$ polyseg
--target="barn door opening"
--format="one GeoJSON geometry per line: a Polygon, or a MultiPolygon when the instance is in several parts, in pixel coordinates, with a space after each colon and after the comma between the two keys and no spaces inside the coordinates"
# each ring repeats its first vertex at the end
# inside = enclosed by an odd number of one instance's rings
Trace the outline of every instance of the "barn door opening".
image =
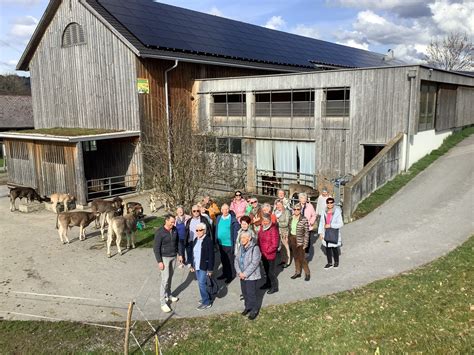
{"type": "Polygon", "coordinates": [[[384,148],[384,145],[364,145],[364,167],[384,148]]]}

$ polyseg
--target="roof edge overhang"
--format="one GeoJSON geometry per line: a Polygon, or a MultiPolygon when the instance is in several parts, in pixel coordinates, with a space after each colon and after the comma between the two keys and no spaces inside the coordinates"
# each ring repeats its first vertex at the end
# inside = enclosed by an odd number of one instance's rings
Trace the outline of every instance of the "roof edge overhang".
{"type": "Polygon", "coordinates": [[[112,139],[132,137],[140,137],[140,131],[120,131],[122,132],[117,132],[97,134],[77,136],[62,136],[42,134],[33,133],[9,132],[0,132],[0,138],[5,138],[27,140],[48,141],[70,143],[74,143],[86,141],[112,139]]]}

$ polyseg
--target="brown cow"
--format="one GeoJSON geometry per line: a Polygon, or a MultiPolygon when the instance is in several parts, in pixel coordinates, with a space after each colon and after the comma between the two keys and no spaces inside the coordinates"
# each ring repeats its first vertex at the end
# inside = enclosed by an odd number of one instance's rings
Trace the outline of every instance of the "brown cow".
{"type": "Polygon", "coordinates": [[[71,202],[75,201],[75,196],[69,194],[59,193],[55,193],[50,196],[50,198],[54,212],[57,212],[57,207],[58,203],[62,203],[64,206],[64,211],[67,212],[68,210],[68,204],[71,202]]]}
{"type": "Polygon", "coordinates": [[[112,201],[108,201],[100,199],[93,200],[91,204],[91,210],[100,214],[100,217],[96,220],[95,225],[96,228],[99,228],[99,224],[101,229],[102,240],[105,240],[103,233],[104,227],[107,219],[105,216],[105,212],[112,210],[116,211],[117,215],[123,215],[123,200],[119,197],[115,197],[112,201]]]}
{"type": "Polygon", "coordinates": [[[59,235],[62,243],[69,243],[69,240],[67,236],[68,228],[72,228],[74,226],[79,226],[80,228],[79,240],[85,240],[85,229],[91,222],[95,220],[99,214],[95,212],[90,212],[80,211],[78,212],[64,212],[57,214],[56,229],[57,227],[59,235]]]}
{"type": "Polygon", "coordinates": [[[111,250],[110,250],[114,235],[116,236],[116,243],[119,255],[122,255],[120,244],[123,236],[126,235],[127,241],[127,249],[130,249],[130,246],[135,249],[135,232],[137,228],[137,222],[143,215],[143,207],[140,205],[136,205],[130,212],[130,213],[123,216],[114,217],[108,220],[109,226],[108,230],[107,247],[107,255],[110,259],[111,255],[111,250]]]}
{"type": "Polygon", "coordinates": [[[21,201],[22,198],[27,198],[28,203],[30,203],[34,200],[41,202],[45,201],[45,198],[41,197],[35,189],[28,187],[13,187],[15,188],[10,188],[10,211],[13,211],[12,212],[16,210],[15,201],[18,197],[21,201]]]}

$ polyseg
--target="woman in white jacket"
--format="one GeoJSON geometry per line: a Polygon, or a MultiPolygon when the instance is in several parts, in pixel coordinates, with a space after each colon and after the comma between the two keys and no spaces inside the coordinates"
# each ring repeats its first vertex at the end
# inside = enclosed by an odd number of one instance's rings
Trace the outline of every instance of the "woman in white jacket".
{"type": "Polygon", "coordinates": [[[338,248],[341,247],[342,243],[340,228],[342,228],[343,224],[342,212],[339,206],[334,206],[334,198],[330,197],[326,201],[327,206],[326,210],[321,216],[319,224],[318,233],[322,242],[322,245],[326,247],[327,265],[323,268],[328,269],[332,267],[339,267],[339,252],[338,248]],[[324,240],[325,233],[328,228],[336,229],[338,234],[338,238],[337,243],[331,243],[324,240]],[[334,265],[333,262],[333,257],[334,259],[334,265]]]}

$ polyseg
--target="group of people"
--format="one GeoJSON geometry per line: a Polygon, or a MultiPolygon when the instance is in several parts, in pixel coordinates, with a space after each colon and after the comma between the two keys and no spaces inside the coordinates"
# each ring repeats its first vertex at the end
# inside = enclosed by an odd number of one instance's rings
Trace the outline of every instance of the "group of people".
{"type": "Polygon", "coordinates": [[[326,269],[339,267],[339,249],[342,244],[340,230],[343,225],[342,212],[328,193],[327,189],[323,188],[315,209],[304,192],[299,194],[297,203],[293,206],[283,190],[279,190],[273,205],[267,203],[259,204],[258,199],[252,196],[245,199],[240,191],[236,191],[230,205],[225,203],[220,207],[206,195],[200,203],[192,206],[191,215],[186,214],[183,207],[178,207],[175,215],[167,215],[163,226],[155,232],[154,252],[161,274],[160,302],[163,312],[171,312],[170,303],[179,301],[171,292],[171,281],[176,260],[181,268],[187,267],[196,274],[201,298],[197,310],[204,310],[212,307],[212,296],[208,291],[208,284],[214,272],[216,250],[217,248],[222,266],[222,273],[218,278],[228,284],[238,277],[245,306],[242,314],[252,320],[257,317],[259,310],[257,299],[258,282],[262,277],[261,264],[265,274],[265,283],[259,287],[269,295],[279,291],[277,272],[278,265],[286,269],[295,260],[295,272],[290,278],[294,280],[301,277],[304,271],[304,281],[310,281],[311,275],[307,258],[313,236],[319,235],[327,257],[326,269]]]}

